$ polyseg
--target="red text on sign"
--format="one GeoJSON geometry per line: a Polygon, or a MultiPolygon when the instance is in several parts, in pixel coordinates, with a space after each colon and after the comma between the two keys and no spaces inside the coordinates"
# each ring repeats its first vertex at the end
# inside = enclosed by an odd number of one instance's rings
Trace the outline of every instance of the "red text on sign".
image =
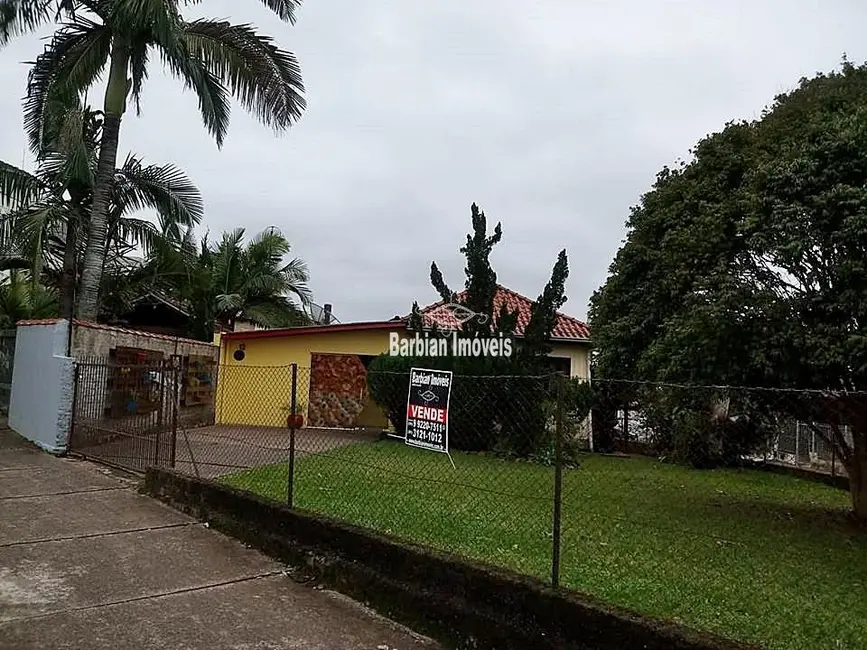
{"type": "Polygon", "coordinates": [[[412,419],[427,420],[425,421],[444,423],[446,422],[446,410],[440,408],[415,405],[410,404],[408,407],[408,417],[412,419]]]}

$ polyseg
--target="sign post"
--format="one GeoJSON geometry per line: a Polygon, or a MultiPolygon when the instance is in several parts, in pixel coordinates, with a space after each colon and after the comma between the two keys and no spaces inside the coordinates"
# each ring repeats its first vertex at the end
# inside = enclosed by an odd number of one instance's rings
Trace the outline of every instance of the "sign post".
{"type": "Polygon", "coordinates": [[[442,453],[449,454],[448,437],[448,408],[453,376],[451,371],[411,368],[407,406],[405,444],[442,453]]]}

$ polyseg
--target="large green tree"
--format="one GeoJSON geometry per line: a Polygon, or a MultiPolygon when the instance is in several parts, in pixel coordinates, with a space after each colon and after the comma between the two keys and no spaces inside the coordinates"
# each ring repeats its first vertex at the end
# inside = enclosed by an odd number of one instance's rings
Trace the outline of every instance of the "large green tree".
{"type": "MultiPolygon", "coordinates": [[[[54,116],[53,131],[42,134],[44,140],[33,174],[0,160],[0,200],[9,206],[8,212],[0,217],[0,251],[8,266],[29,269],[34,279],[43,281],[59,291],[61,314],[70,316],[85,252],[80,232],[87,232],[92,208],[93,189],[102,121],[98,114],[72,100],[59,107],[54,116]]],[[[113,175],[107,221],[107,245],[106,268],[120,265],[128,254],[140,248],[149,249],[161,238],[180,243],[184,231],[198,224],[203,213],[203,199],[194,184],[175,165],[145,165],[139,156],[130,154],[113,175]],[[158,224],[135,215],[143,209],[155,210],[158,224]]]]}
{"type": "MultiPolygon", "coordinates": [[[[698,144],[689,163],[663,172],[629,217],[627,238],[611,266],[609,278],[591,299],[590,320],[596,347],[595,368],[598,377],[659,382],[817,390],[813,393],[739,391],[754,413],[787,415],[828,425],[816,429],[836,451],[850,478],[854,512],[867,521],[867,392],[867,349],[867,67],[845,62],[840,70],[803,80],[795,90],[778,96],[758,121],[733,123],[698,144]]],[[[768,433],[768,428],[756,427],[755,437],[768,433]]]]}
{"type": "MultiPolygon", "coordinates": [[[[25,125],[33,145],[40,146],[45,122],[45,108],[55,95],[82,94],[106,73],[107,83],[103,107],[103,123],[77,310],[80,318],[95,319],[98,311],[98,295],[104,266],[113,173],[116,167],[121,122],[130,98],[140,110],[141,93],[151,68],[150,56],[157,54],[169,72],[197,94],[203,122],[221,147],[226,134],[230,111],[229,94],[234,95],[248,111],[275,130],[284,130],[300,117],[305,105],[299,65],[293,55],[278,48],[269,37],[259,35],[250,25],[211,20],[183,20],[180,0],[0,0],[0,47],[14,36],[58,20],[61,25],[31,68],[25,104],[25,125]]],[[[282,20],[293,22],[298,0],[263,0],[282,20]]],[[[188,0],[182,4],[197,4],[196,0],[188,0]]]]}

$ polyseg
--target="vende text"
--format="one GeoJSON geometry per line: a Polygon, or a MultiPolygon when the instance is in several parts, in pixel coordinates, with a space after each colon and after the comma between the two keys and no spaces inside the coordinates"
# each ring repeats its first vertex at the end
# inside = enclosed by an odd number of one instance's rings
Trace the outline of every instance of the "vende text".
{"type": "Polygon", "coordinates": [[[446,419],[446,413],[445,409],[415,405],[408,405],[408,417],[412,419],[419,419],[434,422],[445,423],[446,419]]]}

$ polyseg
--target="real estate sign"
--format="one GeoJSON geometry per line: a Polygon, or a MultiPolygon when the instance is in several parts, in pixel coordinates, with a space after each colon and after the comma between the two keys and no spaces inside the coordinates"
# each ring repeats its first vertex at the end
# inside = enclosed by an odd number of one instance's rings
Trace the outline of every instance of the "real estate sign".
{"type": "Polygon", "coordinates": [[[452,371],[411,368],[407,406],[407,413],[405,443],[409,445],[448,454],[448,410],[452,379],[452,371]]]}

